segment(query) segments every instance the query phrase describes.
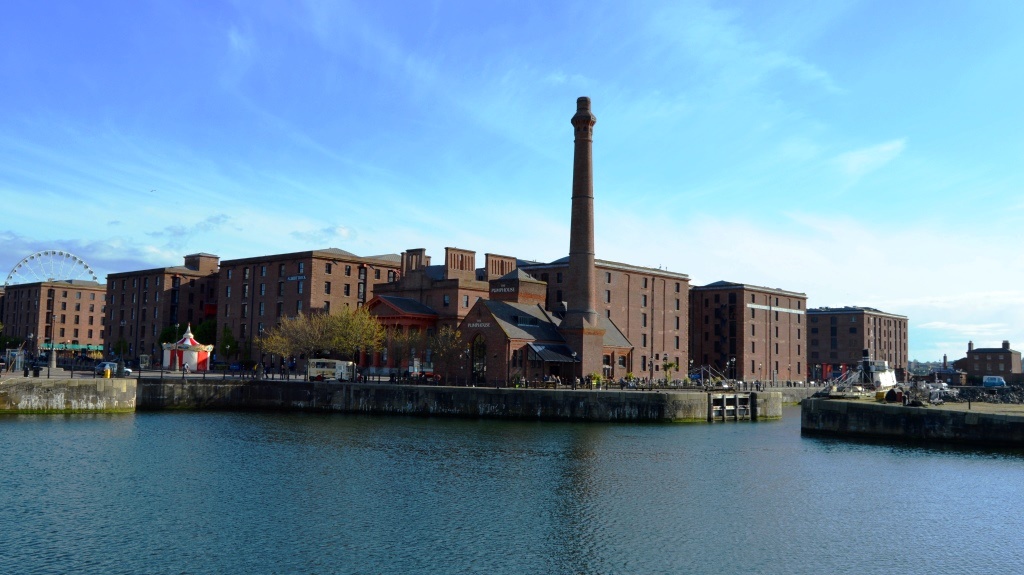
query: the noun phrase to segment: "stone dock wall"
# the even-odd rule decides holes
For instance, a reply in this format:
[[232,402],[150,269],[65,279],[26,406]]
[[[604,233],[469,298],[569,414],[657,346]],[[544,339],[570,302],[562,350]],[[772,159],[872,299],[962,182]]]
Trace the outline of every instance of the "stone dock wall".
[[801,430],[806,433],[836,436],[919,441],[932,441],[999,446],[1024,446],[1024,415],[985,413],[967,411],[934,409],[877,403],[868,401],[847,401],[810,398],[801,401]]
[[[701,392],[583,391],[471,387],[444,387],[365,383],[273,381],[241,381],[161,380],[146,379],[139,381],[138,410],[197,409],[255,409],[319,411],[353,413],[565,421],[641,422],[707,422],[710,404],[708,394]],[[752,419],[779,419],[782,414],[782,394],[775,392],[751,394]]]
[[11,378],[0,383],[0,413],[101,413],[132,412],[136,411],[137,383],[135,379],[70,379]]

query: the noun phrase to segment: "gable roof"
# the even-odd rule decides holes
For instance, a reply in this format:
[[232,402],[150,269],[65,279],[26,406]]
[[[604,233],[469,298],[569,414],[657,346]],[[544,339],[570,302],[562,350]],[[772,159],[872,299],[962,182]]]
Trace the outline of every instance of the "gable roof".
[[611,319],[599,314],[599,325],[604,331],[603,346],[607,347],[628,348],[632,348],[632,345]]
[[428,306],[414,299],[410,298],[394,296],[381,295],[375,297],[381,304],[386,305],[403,315],[419,315],[438,316],[437,312]]
[[492,300],[479,300],[480,305],[484,305],[508,338],[541,341],[563,342],[563,338],[557,329],[556,320],[536,304],[523,304]]
[[518,268],[498,278],[500,280],[516,280],[522,283],[527,283],[544,284],[544,282],[535,278],[521,269]]

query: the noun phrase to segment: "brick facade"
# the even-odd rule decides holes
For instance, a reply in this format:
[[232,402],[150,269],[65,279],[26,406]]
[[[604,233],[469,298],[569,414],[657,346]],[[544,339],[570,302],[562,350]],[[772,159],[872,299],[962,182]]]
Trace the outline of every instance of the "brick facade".
[[691,288],[689,305],[690,321],[690,351],[693,357],[692,372],[705,365],[726,377],[746,381],[806,381],[805,332],[806,294],[751,285],[719,281],[708,285]]
[[124,341],[124,358],[131,363],[148,354],[153,362],[158,362],[162,354],[160,334],[167,327],[177,325],[182,334],[189,323],[197,324],[215,315],[218,266],[219,257],[211,254],[199,253],[184,256],[184,265],[110,274],[107,276],[106,295],[107,310],[105,344],[108,354],[118,352],[118,343]]
[[71,353],[84,354],[101,351],[104,343],[104,300],[106,286],[93,281],[75,280],[62,280],[7,285],[5,290],[2,320],[4,334],[25,340],[25,350],[34,355],[45,353],[53,344],[61,357]]
[[[216,351],[219,360],[245,359],[256,360],[260,352],[257,340],[260,331],[276,325],[284,318],[315,312],[329,312],[345,307],[361,307],[373,298],[374,284],[398,278],[400,267],[398,254],[362,258],[339,248],[326,249],[221,261],[217,301],[218,339]],[[222,350],[222,334],[226,326],[239,345],[237,350]]]
[[811,379],[820,380],[838,376],[854,365],[861,361],[865,349],[872,359],[887,361],[891,367],[897,371],[897,379],[904,380],[909,361],[908,356],[908,317],[880,311],[872,308],[852,306],[839,308],[817,308],[808,310],[807,344],[809,372]]
[[[662,365],[667,361],[677,363],[683,371],[690,357],[687,348],[688,318],[687,306],[690,288],[688,275],[669,271],[601,260],[595,260],[595,282],[597,313],[611,320],[634,347],[628,365],[622,366],[616,359],[616,371],[622,375],[632,371],[636,377],[662,377]],[[537,279],[547,283],[547,297],[545,308],[557,310],[566,297],[569,274],[568,257],[549,264],[522,264],[521,269]]]
[[1021,352],[1010,348],[1010,342],[1005,340],[1000,348],[975,348],[973,342],[969,342],[966,357],[955,362],[954,365],[965,372],[969,384],[979,385],[984,375],[1001,376],[1009,383],[1018,385],[1024,382],[1022,375],[1022,359]]

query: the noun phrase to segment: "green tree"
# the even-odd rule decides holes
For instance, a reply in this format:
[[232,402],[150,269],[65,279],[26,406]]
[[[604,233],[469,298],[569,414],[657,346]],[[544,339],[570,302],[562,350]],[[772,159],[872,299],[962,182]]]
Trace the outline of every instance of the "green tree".
[[458,364],[460,356],[465,345],[460,331],[451,326],[444,326],[435,334],[429,338],[429,344],[436,365],[435,372],[439,371],[444,374],[445,384],[449,381],[450,373]]
[[323,313],[301,314],[294,317],[284,319],[276,326],[264,332],[263,345],[265,351],[283,356],[304,355],[308,358],[330,350],[332,346],[331,316]]
[[342,308],[340,312],[329,316],[330,348],[344,359],[354,359],[358,350],[363,349],[375,350],[380,348],[385,338],[385,331],[379,322],[364,308]]
[[119,358],[123,357],[128,348],[128,344],[125,339],[122,338],[117,340],[117,341],[114,345],[114,350],[117,353]]
[[670,384],[672,380],[672,375],[675,370],[678,370],[679,366],[677,362],[673,361],[666,361],[661,365],[665,373],[666,384]]
[[225,360],[229,360],[232,356],[232,354],[238,352],[238,343],[228,326],[224,326],[218,346],[220,351],[223,355]]
[[179,340],[181,335],[181,330],[176,328],[174,325],[169,325],[162,329],[158,337],[158,343],[173,343]]
[[211,317],[192,327],[193,337],[202,344],[208,344],[213,343],[216,339],[216,330],[217,324],[215,318]]

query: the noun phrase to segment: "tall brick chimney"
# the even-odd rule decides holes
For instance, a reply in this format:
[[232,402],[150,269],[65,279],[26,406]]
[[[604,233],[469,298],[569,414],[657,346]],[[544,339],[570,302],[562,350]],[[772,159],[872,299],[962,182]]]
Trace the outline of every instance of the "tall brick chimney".
[[593,128],[597,120],[592,111],[589,97],[580,97],[577,101],[577,111],[571,120],[575,136],[571,213],[569,260],[566,295],[568,309],[562,324],[562,332],[569,345],[577,354],[578,365],[574,375],[581,377],[591,373],[601,374],[604,330],[599,327],[596,304],[592,142]]

